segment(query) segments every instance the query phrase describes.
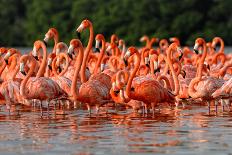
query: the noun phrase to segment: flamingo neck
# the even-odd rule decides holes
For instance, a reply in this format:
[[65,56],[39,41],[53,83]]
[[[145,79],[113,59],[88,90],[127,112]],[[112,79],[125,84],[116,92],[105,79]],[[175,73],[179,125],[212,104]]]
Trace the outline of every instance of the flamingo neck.
[[87,46],[84,52],[84,56],[83,61],[81,68],[81,82],[84,83],[88,80],[87,79],[85,74],[87,63],[88,57],[91,50],[94,38],[94,33],[92,24],[90,24],[89,29],[90,30],[89,39]]
[[98,58],[97,63],[94,69],[94,75],[96,75],[97,74],[101,63],[104,55],[105,53],[106,48],[105,43],[104,39],[103,41],[102,39],[102,47],[100,51],[100,54]]
[[52,53],[56,53],[56,47],[59,41],[59,35],[57,33],[54,37],[54,46],[52,52]]
[[176,44],[171,44],[167,50],[167,62],[171,71],[173,80],[174,80],[174,86],[175,86],[174,90],[174,94],[177,95],[178,95],[180,89],[179,82],[178,78],[175,71],[174,72],[173,64],[171,58],[172,51],[175,49]]
[[136,59],[135,66],[129,78],[128,83],[126,87],[126,93],[129,98],[131,97],[131,93],[130,90],[131,92],[131,87],[133,79],[135,76],[140,66],[141,57],[139,53],[136,51]]
[[29,71],[26,76],[23,80],[20,85],[20,95],[22,95],[25,99],[27,96],[27,94],[25,90],[26,85],[29,79],[32,75],[36,66],[36,62],[35,59],[30,56],[26,56],[27,60],[28,60],[32,63],[31,64]]
[[80,45],[79,50],[78,57],[76,58],[75,67],[74,75],[72,79],[71,92],[72,95],[74,100],[77,100],[78,99],[79,89],[78,92],[76,88],[77,84],[77,80],[79,76],[79,74],[81,67],[82,62],[84,53],[84,50],[82,45]]
[[41,62],[37,75],[36,73],[36,77],[43,77],[45,72],[47,61],[47,50],[45,45],[43,44],[41,44],[43,51],[43,55],[42,64]]
[[203,53],[200,59],[200,61],[198,65],[198,71],[196,72],[198,72],[197,76],[201,79],[203,70],[204,62],[207,55],[206,43],[205,45],[204,41],[202,45],[203,47]]

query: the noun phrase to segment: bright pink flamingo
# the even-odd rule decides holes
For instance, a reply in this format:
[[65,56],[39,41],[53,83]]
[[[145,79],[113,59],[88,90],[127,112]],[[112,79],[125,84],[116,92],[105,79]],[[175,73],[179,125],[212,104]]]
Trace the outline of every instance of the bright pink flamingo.
[[[96,107],[97,113],[98,111],[100,106],[101,106],[107,103],[112,100],[111,99],[110,94],[109,94],[111,86],[111,81],[110,76],[107,75],[103,73],[101,73],[91,76],[89,80],[87,82],[87,80],[84,73],[85,73],[86,66],[87,60],[90,50],[92,46],[93,38],[93,30],[92,23],[88,20],[84,20],[78,28],[77,31],[82,33],[83,29],[89,28],[90,30],[90,39],[87,47],[85,50],[86,53],[85,54],[81,68],[81,78],[82,84],[79,90],[79,94],[76,93],[78,93],[74,88],[72,89],[73,95],[78,96],[78,100],[84,103],[87,103],[88,110],[90,113],[90,106],[95,105]],[[84,48],[80,46],[80,50]]]
[[[159,103],[166,102],[166,101],[169,102],[174,103],[175,101],[174,95],[165,88],[159,84],[159,82],[155,80],[151,80],[150,78],[146,79],[146,77],[138,77],[134,79],[135,76],[137,71],[138,71],[140,64],[141,57],[138,51],[135,47],[130,47],[126,53],[124,57],[125,61],[131,56],[136,55],[136,63],[132,73],[131,72],[130,76],[126,89],[126,93],[129,98],[141,101],[148,105],[152,105],[153,111],[154,113],[154,106]],[[132,82],[133,80],[133,84]]]

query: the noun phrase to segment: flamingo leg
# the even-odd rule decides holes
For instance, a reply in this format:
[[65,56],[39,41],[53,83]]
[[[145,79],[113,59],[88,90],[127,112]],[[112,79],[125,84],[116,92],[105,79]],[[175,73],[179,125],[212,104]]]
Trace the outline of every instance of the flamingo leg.
[[56,116],[56,107],[57,101],[55,101],[54,106],[54,116]]
[[221,100],[222,112],[224,112],[225,108],[224,110],[225,102],[222,98]]
[[91,116],[91,108],[89,104],[87,104],[87,108],[90,116]]
[[215,102],[215,111],[217,115],[218,109],[218,100],[213,101]]
[[42,107],[43,109],[42,105],[42,101],[40,101],[40,106],[41,118],[43,115],[43,110]]
[[77,109],[77,101],[74,101],[74,109]]
[[230,112],[230,99],[225,99],[225,103],[227,107],[229,110]]
[[49,101],[45,101],[47,102],[47,114],[49,118],[50,112],[49,114],[50,109],[49,105],[50,107],[50,102]]
[[68,109],[70,109],[70,104],[69,100],[66,100],[67,108]]
[[210,115],[210,101],[207,101],[208,107],[208,112]]

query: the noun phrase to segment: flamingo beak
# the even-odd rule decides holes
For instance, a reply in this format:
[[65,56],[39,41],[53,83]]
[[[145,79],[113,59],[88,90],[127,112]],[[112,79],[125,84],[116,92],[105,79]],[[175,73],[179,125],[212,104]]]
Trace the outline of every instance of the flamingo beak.
[[100,53],[99,47],[100,45],[100,41],[98,40],[96,40],[96,42],[94,50],[95,53]]
[[43,42],[47,48],[47,42],[43,40]]
[[94,53],[100,53],[100,52],[99,48],[94,48]]
[[154,70],[154,74],[157,74],[155,73],[160,72],[160,67],[158,67],[158,68]]
[[74,49],[74,46],[72,45],[70,45],[68,49],[68,56],[73,60],[72,54]]
[[127,59],[123,58],[124,63],[126,67],[128,66],[128,62]]
[[148,68],[149,66],[149,58],[147,57],[145,57],[145,64]]
[[76,32],[78,39],[81,39],[81,32],[83,31],[84,27],[84,25],[82,24],[77,28]]
[[197,54],[199,54],[198,50],[199,44],[197,42],[194,46],[194,52]]
[[179,61],[182,59],[183,55],[183,53],[181,53],[178,59],[179,59]]
[[76,32],[77,38],[80,39],[81,39],[81,33],[80,32]]
[[38,56],[33,56],[38,62],[39,60]]
[[4,59],[5,62],[8,66],[8,59]]
[[20,72],[25,76],[26,76],[26,72],[24,70],[24,63],[20,63]]
[[102,73],[104,70],[105,65],[103,64],[101,64],[100,69]]
[[52,66],[50,65],[48,65],[49,70],[52,70]]
[[58,72],[61,73],[62,71],[61,67],[59,65],[58,67]]

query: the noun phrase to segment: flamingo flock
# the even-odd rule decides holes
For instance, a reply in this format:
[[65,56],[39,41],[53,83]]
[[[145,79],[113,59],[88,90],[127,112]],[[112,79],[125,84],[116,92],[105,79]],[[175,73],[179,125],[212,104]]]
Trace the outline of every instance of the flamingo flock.
[[[222,105],[222,111],[230,110],[230,100],[232,97],[232,54],[226,54],[224,51],[224,43],[222,38],[216,36],[211,42],[207,42],[202,38],[196,38],[194,47],[182,47],[178,38],[174,37],[167,39],[150,38],[146,36],[141,37],[140,42],[145,42],[144,46],[140,48],[133,46],[127,47],[124,40],[113,34],[108,42],[102,33],[95,35],[93,25],[90,20],[83,20],[76,30],[77,38],[72,39],[69,44],[61,42],[58,31],[54,28],[50,28],[45,35],[44,39],[35,41],[33,46],[33,50],[23,55],[18,49],[1,47],[0,50],[0,97],[2,105],[6,105],[6,109],[10,112],[12,111],[12,106],[39,106],[42,114],[44,103],[46,103],[48,111],[51,109],[56,110],[58,105],[69,106],[76,108],[80,105],[86,106],[89,113],[95,106],[97,115],[101,109],[105,108],[106,110],[113,109],[117,111],[118,107],[124,107],[136,113],[150,113],[155,114],[157,109],[164,107],[171,107],[189,104],[194,104],[198,103],[207,105],[210,113],[212,105],[215,109],[218,113],[218,106]],[[87,30],[89,30],[89,38],[86,47],[81,41],[81,34]],[[48,43],[55,42],[52,51],[48,51]],[[219,51],[215,46],[220,46]]]

